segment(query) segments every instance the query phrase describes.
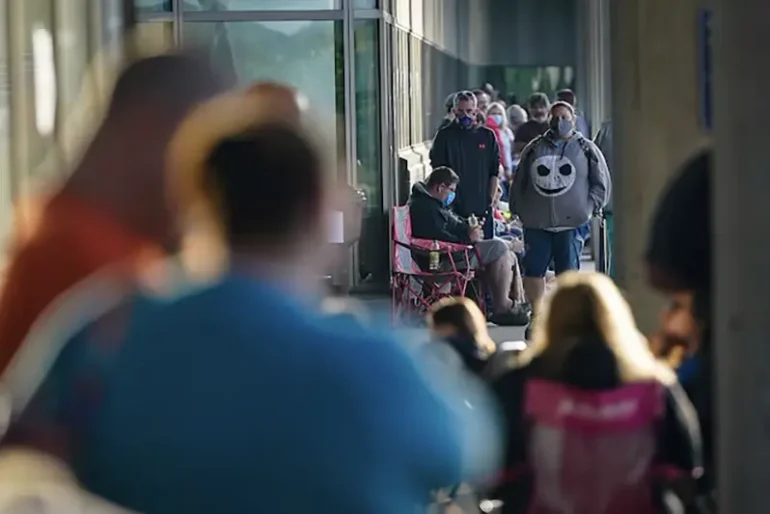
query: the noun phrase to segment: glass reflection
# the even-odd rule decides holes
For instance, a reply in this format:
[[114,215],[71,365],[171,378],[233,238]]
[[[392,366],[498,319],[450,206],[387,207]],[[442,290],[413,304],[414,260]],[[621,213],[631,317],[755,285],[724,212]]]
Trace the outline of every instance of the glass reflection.
[[199,11],[273,11],[278,10],[282,11],[309,10],[333,10],[341,8],[341,0],[183,0],[184,10]]
[[359,273],[361,279],[371,278],[373,282],[387,281],[388,273],[388,253],[387,218],[383,210],[382,142],[381,131],[380,84],[378,22],[374,20],[360,20],[355,22],[354,34],[356,120],[356,138],[357,158],[356,162],[357,184],[366,194],[368,200],[364,217],[362,239],[359,246]]
[[10,116],[10,75],[8,53],[8,22],[6,18],[7,6],[5,0],[0,0],[0,7],[0,251],[6,250],[13,211],[12,202],[12,186],[10,151],[11,123]]
[[53,132],[56,122],[56,69],[52,35],[54,18],[51,3],[43,0],[27,0],[22,4],[22,18],[24,34],[23,55],[27,56],[24,73],[19,79],[19,85],[23,87],[23,92],[19,90],[18,99],[14,90],[14,106],[28,122],[23,125],[26,130],[13,136],[21,138],[19,161],[14,163],[13,167],[18,174],[17,180],[25,187],[30,187],[29,178],[42,179],[57,171],[58,166],[55,148],[55,136]]
[[166,12],[172,12],[172,0],[135,0],[134,3],[136,9],[141,13]]
[[237,22],[200,23],[188,23],[184,25],[184,42],[206,50],[222,72],[234,82],[244,85],[261,80],[271,80],[292,85],[304,94],[309,100],[313,111],[318,118],[319,131],[331,139],[330,144],[335,148],[344,147],[344,111],[342,43],[341,23],[333,21]]

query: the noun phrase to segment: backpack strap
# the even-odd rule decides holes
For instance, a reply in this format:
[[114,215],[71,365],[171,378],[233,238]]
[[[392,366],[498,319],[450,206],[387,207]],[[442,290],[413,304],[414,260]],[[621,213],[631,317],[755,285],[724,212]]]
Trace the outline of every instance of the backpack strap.
[[598,163],[599,159],[597,155],[593,144],[586,138],[582,134],[578,133],[578,141],[587,159],[589,166],[593,163]]

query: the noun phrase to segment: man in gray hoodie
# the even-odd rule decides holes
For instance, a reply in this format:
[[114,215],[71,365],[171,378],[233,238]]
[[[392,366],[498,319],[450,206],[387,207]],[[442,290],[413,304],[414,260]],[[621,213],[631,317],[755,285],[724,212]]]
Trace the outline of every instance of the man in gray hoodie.
[[523,223],[526,253],[523,260],[524,276],[524,287],[535,313],[545,288],[544,276],[552,260],[557,273],[580,269],[580,245],[577,236],[577,228],[587,222],[592,215],[605,207],[611,193],[611,181],[605,158],[593,142],[583,137],[576,129],[576,115],[573,107],[565,102],[555,102],[550,109],[549,131],[532,141],[522,152],[521,161],[512,186],[512,207]]

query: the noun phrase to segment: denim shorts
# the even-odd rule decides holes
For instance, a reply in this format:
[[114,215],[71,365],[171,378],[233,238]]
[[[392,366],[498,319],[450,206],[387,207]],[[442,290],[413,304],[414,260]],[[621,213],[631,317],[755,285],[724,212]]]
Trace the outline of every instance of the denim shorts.
[[522,264],[524,277],[544,277],[552,260],[555,272],[559,274],[568,271],[580,269],[580,261],[581,243],[578,237],[577,229],[572,229],[555,232],[538,229],[528,229],[524,228],[525,255]]

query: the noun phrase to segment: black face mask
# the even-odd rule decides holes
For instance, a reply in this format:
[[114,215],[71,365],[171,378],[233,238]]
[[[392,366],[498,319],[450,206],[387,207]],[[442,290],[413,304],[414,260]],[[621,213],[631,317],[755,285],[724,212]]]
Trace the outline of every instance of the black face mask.
[[548,124],[549,128],[554,132],[558,132],[559,128],[559,118],[553,118],[553,117],[549,120]]

